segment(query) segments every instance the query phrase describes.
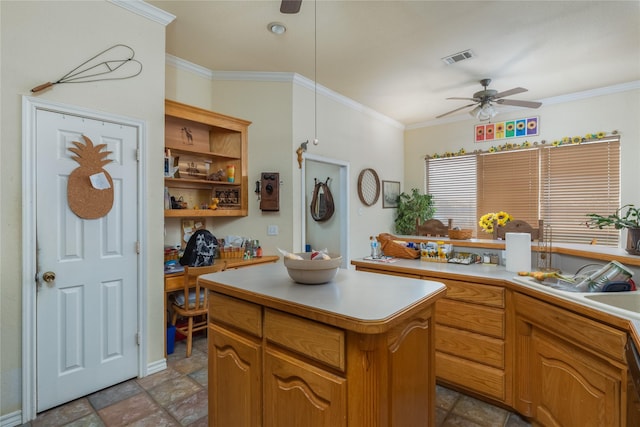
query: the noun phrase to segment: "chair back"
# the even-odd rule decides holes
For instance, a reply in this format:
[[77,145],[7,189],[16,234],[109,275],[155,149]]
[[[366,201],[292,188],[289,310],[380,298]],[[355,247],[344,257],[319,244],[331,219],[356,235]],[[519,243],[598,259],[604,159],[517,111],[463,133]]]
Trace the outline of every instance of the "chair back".
[[505,239],[506,233],[510,232],[527,233],[531,233],[531,240],[542,240],[544,231],[543,220],[539,219],[538,222],[538,228],[534,228],[528,223],[522,220],[513,220],[508,222],[503,226],[497,226],[497,220],[494,220],[493,233],[493,239]]
[[[222,271],[225,269],[226,265],[224,262],[219,263],[215,263],[209,266],[196,267],[184,266],[184,284],[183,288],[184,296],[184,309],[197,311],[207,307],[207,294],[206,289],[201,287],[197,279],[200,275]],[[195,290],[195,300],[192,304],[189,297],[192,289]]]
[[448,225],[443,224],[440,220],[434,219],[430,219],[425,221],[422,225],[417,226],[417,235],[422,236],[440,236],[444,237],[448,236],[448,230],[452,228],[452,219],[448,219]]

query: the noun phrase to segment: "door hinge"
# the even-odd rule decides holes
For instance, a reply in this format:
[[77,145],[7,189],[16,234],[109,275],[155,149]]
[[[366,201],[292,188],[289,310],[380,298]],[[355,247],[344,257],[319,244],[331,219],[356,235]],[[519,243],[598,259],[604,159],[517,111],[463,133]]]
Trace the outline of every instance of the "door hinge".
[[140,346],[140,334],[137,332],[135,335],[136,341],[136,345]]
[[136,161],[139,162],[140,160],[140,149],[138,149],[140,148],[136,149]]
[[136,254],[140,254],[140,242],[138,241],[137,240],[135,246]]

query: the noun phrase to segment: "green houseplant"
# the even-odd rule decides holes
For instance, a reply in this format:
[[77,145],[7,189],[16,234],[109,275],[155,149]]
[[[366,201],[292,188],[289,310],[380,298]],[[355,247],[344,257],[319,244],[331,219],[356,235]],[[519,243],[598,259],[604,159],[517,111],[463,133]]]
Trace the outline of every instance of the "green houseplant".
[[633,255],[640,255],[640,208],[636,207],[632,204],[627,204],[618,209],[612,214],[606,216],[593,213],[587,214],[588,219],[587,226],[591,228],[597,228],[601,229],[605,227],[613,227],[617,229],[627,229],[627,244],[626,251]]
[[432,219],[435,212],[433,196],[429,194],[421,194],[418,189],[413,188],[410,194],[403,192],[399,194],[397,201],[397,215],[395,219],[395,233],[405,235],[411,235],[416,233],[416,226],[428,219]]

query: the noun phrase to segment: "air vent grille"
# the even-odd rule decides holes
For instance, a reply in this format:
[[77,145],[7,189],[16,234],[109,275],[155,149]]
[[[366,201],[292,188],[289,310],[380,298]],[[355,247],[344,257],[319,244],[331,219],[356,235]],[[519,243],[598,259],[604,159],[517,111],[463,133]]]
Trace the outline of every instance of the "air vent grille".
[[443,58],[441,59],[448,65],[475,57],[475,55],[472,50],[469,49]]

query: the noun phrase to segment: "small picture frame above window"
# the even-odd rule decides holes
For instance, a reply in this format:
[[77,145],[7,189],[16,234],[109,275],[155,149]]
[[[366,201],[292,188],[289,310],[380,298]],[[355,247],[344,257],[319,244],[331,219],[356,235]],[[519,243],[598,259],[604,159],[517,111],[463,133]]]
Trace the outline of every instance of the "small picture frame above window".
[[397,203],[398,197],[400,193],[400,182],[394,181],[386,181],[382,180],[382,196],[383,208],[397,208]]

